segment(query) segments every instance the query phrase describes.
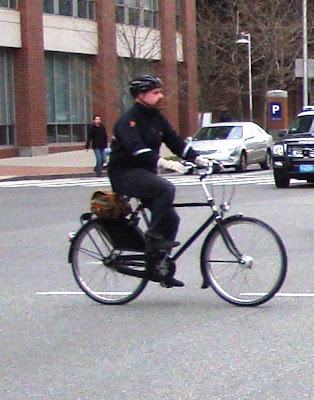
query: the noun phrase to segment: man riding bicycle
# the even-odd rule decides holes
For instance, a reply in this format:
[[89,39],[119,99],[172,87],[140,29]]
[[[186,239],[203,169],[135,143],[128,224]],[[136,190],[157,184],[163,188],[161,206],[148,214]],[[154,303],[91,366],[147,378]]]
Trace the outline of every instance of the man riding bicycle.
[[169,251],[180,243],[175,241],[179,223],[179,217],[172,205],[175,197],[175,188],[173,184],[157,174],[158,168],[169,169],[183,174],[188,172],[187,168],[178,161],[167,160],[159,156],[161,143],[164,143],[176,155],[186,160],[193,161],[198,167],[208,167],[208,160],[195,151],[178,135],[165,117],[160,113],[163,98],[162,83],[159,78],[148,75],[143,75],[132,80],[129,84],[130,92],[134,100],[134,105],[127,111],[119,117],[114,126],[108,173],[113,190],[117,193],[141,199],[151,212],[151,219],[149,227],[145,235],[146,243],[146,257],[148,278],[155,281],[164,283],[166,287],[176,286],[181,287],[185,284],[171,276],[165,277],[158,269],[161,252]]

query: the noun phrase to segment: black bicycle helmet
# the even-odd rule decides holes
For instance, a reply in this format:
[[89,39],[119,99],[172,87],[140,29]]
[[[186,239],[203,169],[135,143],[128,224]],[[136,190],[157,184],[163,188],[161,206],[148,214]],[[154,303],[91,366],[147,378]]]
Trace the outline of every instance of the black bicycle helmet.
[[136,98],[138,94],[142,92],[146,92],[153,89],[162,87],[162,82],[160,78],[149,75],[143,75],[136,78],[129,82],[129,86],[130,92],[133,98]]

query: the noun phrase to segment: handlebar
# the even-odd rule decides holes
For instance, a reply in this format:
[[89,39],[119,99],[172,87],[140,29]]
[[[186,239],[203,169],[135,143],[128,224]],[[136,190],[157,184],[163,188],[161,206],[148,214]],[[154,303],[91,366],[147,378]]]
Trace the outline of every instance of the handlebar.
[[[214,160],[208,160],[209,163],[207,168],[205,168],[199,173],[199,177],[200,181],[201,181],[208,176],[214,174],[212,173],[218,170],[219,171],[224,170],[224,168],[221,162]],[[182,163],[188,170],[189,171],[185,174],[187,175],[194,171],[197,167],[198,166],[194,163],[189,161],[183,161]]]
[[[205,179],[206,178],[211,175],[215,172],[226,171],[226,169],[221,162],[214,160],[208,160],[209,164],[207,168],[202,169],[202,170],[198,175],[202,187],[205,193],[207,201],[213,202],[214,198],[213,188],[209,189],[206,184]],[[231,203],[233,197],[235,192],[235,186],[232,186],[232,190],[227,193],[224,187],[222,198],[219,209],[222,214],[229,210]],[[192,162],[184,161],[182,163],[188,170],[187,175],[194,172],[194,170],[198,168],[196,164]]]

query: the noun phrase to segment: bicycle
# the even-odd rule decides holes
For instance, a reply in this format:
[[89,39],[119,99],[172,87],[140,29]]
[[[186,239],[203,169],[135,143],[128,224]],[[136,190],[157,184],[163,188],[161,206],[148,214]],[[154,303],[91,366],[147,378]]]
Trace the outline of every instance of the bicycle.
[[[213,225],[204,240],[200,255],[200,268],[203,281],[201,288],[205,289],[211,287],[221,298],[234,305],[241,306],[258,306],[270,300],[281,288],[287,272],[287,255],[284,244],[277,232],[268,224],[259,219],[238,214],[225,218],[225,214],[230,208],[234,190],[227,201],[223,200],[218,207],[215,203],[212,186],[208,189],[206,179],[213,171],[212,167],[199,175],[200,182],[206,196],[206,202],[198,202],[174,203],[175,208],[192,207],[210,207],[211,213],[189,238],[171,255],[167,251],[161,261],[159,267],[165,274],[174,274],[176,261],[206,229]],[[138,297],[143,291],[148,283],[144,254],[145,250],[145,243],[143,231],[140,227],[140,220],[147,226],[149,222],[147,211],[141,201],[137,200],[137,204],[132,210],[131,216],[109,221],[96,217],[89,213],[83,214],[80,219],[82,226],[77,233],[71,235],[71,242],[68,259],[76,281],[80,288],[92,299],[102,304],[115,305],[128,303]]]

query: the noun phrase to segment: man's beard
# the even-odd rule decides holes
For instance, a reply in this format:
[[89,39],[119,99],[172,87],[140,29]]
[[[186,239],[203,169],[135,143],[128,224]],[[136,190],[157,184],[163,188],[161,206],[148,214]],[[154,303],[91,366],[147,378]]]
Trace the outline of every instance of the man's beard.
[[158,101],[154,107],[156,110],[160,111],[166,107],[166,102],[164,98],[159,100]]
[[145,101],[141,99],[141,100],[137,101],[141,104],[142,104],[148,108],[159,111],[165,108],[165,101],[163,99],[159,100],[154,104],[150,104]]

